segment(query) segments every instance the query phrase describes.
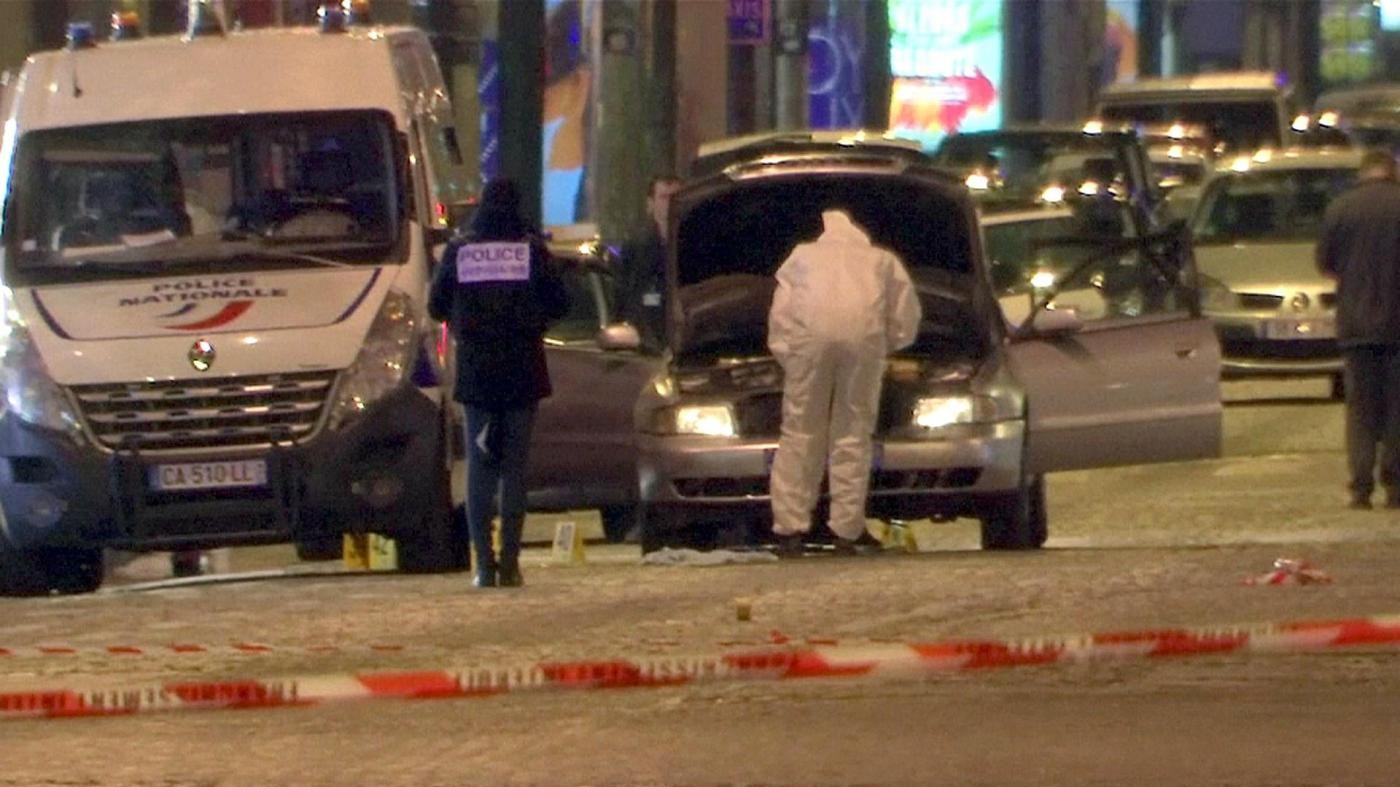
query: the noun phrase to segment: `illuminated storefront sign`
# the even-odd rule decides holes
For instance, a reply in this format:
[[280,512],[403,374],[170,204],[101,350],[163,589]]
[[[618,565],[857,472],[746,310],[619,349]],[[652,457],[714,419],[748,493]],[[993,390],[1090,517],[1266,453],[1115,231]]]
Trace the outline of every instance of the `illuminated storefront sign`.
[[1003,24],[1004,0],[888,0],[891,41],[890,61],[892,75],[890,125],[900,136],[917,139],[929,148],[949,132],[997,128],[1002,118]]
[[1141,11],[1140,0],[1108,0],[1106,4],[1105,33],[1105,52],[1101,85],[1115,82],[1130,81],[1137,77],[1140,40],[1139,32]]

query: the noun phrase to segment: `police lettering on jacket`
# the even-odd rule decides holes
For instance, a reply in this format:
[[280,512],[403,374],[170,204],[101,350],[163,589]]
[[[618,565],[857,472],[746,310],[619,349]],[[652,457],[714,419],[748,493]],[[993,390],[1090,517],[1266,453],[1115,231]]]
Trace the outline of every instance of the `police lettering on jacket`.
[[463,245],[458,250],[456,258],[457,282],[464,284],[473,284],[491,282],[524,282],[529,280],[531,251],[528,242],[481,242]]

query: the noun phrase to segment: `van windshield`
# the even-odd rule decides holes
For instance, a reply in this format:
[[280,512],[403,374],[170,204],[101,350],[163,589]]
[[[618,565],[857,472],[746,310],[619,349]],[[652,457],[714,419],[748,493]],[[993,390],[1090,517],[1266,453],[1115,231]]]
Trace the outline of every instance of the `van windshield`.
[[11,284],[93,280],[179,266],[207,269],[217,266],[295,267],[322,262],[328,264],[382,263],[398,244],[401,207],[391,119],[380,111],[249,115],[151,121],[35,131],[22,136],[17,147],[11,197],[5,207],[5,243]]
[[1207,100],[1198,95],[1180,97],[1145,99],[1138,101],[1115,101],[1102,105],[1101,116],[1105,120],[1155,124],[1184,124],[1203,127],[1212,139],[1232,150],[1248,150],[1282,144],[1281,121],[1277,104],[1269,98],[1253,98],[1238,100]]

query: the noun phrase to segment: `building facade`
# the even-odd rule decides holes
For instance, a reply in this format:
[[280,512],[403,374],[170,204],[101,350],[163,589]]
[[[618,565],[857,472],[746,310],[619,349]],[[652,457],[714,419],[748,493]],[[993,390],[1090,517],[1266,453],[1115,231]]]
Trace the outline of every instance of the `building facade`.
[[[1327,87],[1388,78],[1400,48],[1400,0],[727,0],[372,0],[374,21],[418,25],[430,34],[457,106],[462,143],[478,151],[482,175],[512,174],[526,184],[544,224],[597,223],[608,238],[624,236],[642,221],[645,185],[656,172],[682,173],[699,144],[722,136],[774,129],[888,127],[931,146],[949,132],[1034,120],[1073,121],[1090,112],[1099,86],[1116,80],[1237,68],[1264,68],[1286,73],[1305,98]],[[113,10],[136,10],[150,33],[182,32],[191,3],[218,3],[233,23],[248,27],[314,24],[320,0],[12,0],[0,4],[0,65],[12,69],[33,49],[62,46],[67,22],[84,19],[103,31]]]

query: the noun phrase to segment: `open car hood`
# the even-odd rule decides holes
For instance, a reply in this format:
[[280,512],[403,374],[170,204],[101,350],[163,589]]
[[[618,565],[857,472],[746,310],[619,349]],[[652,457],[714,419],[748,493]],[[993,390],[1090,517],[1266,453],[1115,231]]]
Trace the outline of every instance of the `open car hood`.
[[775,285],[775,273],[797,244],[820,234],[822,209],[843,208],[876,244],[899,255],[919,291],[924,314],[921,338],[913,350],[943,357],[978,358],[991,343],[992,320],[986,307],[995,308],[976,251],[976,216],[963,186],[947,176],[896,157],[882,158],[861,150],[845,156],[823,152],[786,158],[769,156],[687,185],[676,197],[669,244],[670,324],[668,334],[673,355],[684,367],[719,358],[767,357],[767,322]]

